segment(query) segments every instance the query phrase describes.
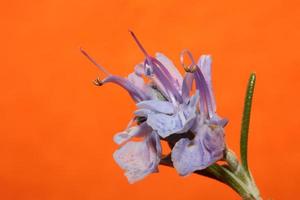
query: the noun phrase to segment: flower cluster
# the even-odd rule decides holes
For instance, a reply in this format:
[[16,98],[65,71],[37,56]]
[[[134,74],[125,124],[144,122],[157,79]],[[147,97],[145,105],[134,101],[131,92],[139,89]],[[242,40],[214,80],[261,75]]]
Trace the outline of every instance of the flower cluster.
[[[118,165],[124,170],[129,182],[132,183],[142,179],[149,174],[158,171],[158,165],[164,157],[162,153],[161,139],[167,141],[171,148],[169,156],[174,167],[180,175],[185,176],[195,171],[204,169],[219,160],[223,158],[225,149],[224,134],[224,127],[227,123],[227,120],[219,117],[216,113],[216,108],[211,79],[211,57],[207,55],[202,55],[196,63],[191,53],[187,50],[183,50],[180,55],[180,60],[185,70],[185,75],[182,76],[172,62],[164,55],[158,52],[154,58],[148,54],[134,34],[130,32],[133,38],[145,56],[145,60],[141,63],[135,66],[134,72],[125,78],[110,74],[110,73],[97,63],[82,49],[82,53],[98,67],[107,76],[103,80],[97,79],[94,84],[101,85],[111,82],[123,87],[129,94],[136,103],[137,108],[134,113],[134,117],[130,122],[127,128],[114,136],[114,140],[120,147],[113,156]],[[185,58],[189,58],[191,64],[187,65],[184,62]]]

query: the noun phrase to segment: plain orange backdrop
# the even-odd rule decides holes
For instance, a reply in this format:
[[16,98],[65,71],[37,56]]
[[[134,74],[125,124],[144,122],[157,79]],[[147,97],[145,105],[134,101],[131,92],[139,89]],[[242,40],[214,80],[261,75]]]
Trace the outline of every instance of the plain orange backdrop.
[[125,76],[132,71],[134,65],[142,60],[143,56],[128,33],[128,29],[132,29],[137,35],[150,53],[162,52],[179,64],[178,54],[184,48],[188,48],[197,56],[207,53],[213,56],[213,80],[219,115],[226,117],[231,121],[226,128],[226,139],[229,147],[238,153],[239,147],[239,133],[245,90],[249,74],[253,71],[257,73],[257,85],[254,98],[249,144],[249,163],[264,199],[299,199],[300,170],[299,115],[300,70],[299,39],[300,34],[299,5],[298,1],[271,0],[267,1],[214,1],[197,0],[173,1],[151,1],[51,0],[1,1],[0,21],[1,25],[0,122],[0,200],[43,200],[146,199],[184,200],[189,199],[240,199],[231,189],[215,181],[195,175],[183,178],[178,176],[173,168],[160,167],[160,173],[151,175],[144,180],[133,185],[128,184],[121,170],[113,160],[112,154],[117,147],[112,140],[113,135],[125,128],[136,106],[125,91],[114,85],[106,85],[99,88],[92,85],[91,81],[101,74],[89,61],[80,54],[79,47],[83,47],[112,73]]

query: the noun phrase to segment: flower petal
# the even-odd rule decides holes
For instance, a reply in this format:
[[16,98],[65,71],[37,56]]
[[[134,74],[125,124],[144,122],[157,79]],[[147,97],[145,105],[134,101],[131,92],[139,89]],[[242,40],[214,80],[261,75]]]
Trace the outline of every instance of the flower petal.
[[136,104],[138,108],[143,109],[148,109],[154,112],[158,112],[168,114],[173,114],[175,111],[173,104],[167,101],[153,100],[149,100],[145,101],[142,101]]
[[148,125],[152,127],[152,129],[157,131],[157,132],[161,137],[165,138],[172,134],[174,134],[183,133],[187,131],[193,126],[194,120],[196,118],[196,114],[190,114],[187,119],[184,115],[183,111],[181,111],[173,115],[167,115],[159,113],[153,113],[148,115],[147,121],[146,121]]
[[223,152],[225,147],[224,143],[223,134],[220,134],[219,130],[216,132],[212,129],[206,125],[202,125],[198,130],[194,139],[190,140],[186,138],[182,139],[177,142],[172,150],[172,157],[173,164],[176,169],[180,175],[186,176],[195,171],[204,169],[222,158],[223,156]]
[[174,115],[167,115],[160,113],[151,113],[153,114],[149,114],[146,123],[154,129],[152,130],[156,130],[160,136],[164,138],[174,133],[175,133],[182,128],[182,125],[180,120],[178,114]]
[[[147,121],[146,121],[148,125],[152,127],[153,130],[157,131],[157,132],[160,136],[164,138],[170,136],[168,135],[182,133],[186,132],[192,127],[197,116],[196,114],[197,106],[199,100],[199,96],[198,91],[194,96],[193,95],[187,103],[189,104],[181,104],[173,112],[173,115],[170,111],[170,114],[161,112],[159,111],[161,113],[155,113],[155,112],[148,114]],[[156,106],[154,107],[158,107],[160,106]],[[174,106],[173,109],[175,109]]]
[[118,144],[121,144],[128,141],[129,140],[133,137],[141,136],[146,135],[152,131],[152,129],[145,123],[143,123],[138,126],[131,127],[124,131],[116,134],[114,137],[114,142]]
[[152,111],[148,109],[139,109],[135,111],[134,110],[134,115],[137,116],[142,117],[146,117],[154,111]]
[[211,134],[205,134],[203,141],[203,145],[204,144],[206,149],[210,152],[212,159],[216,160],[220,159],[223,155],[224,150],[225,148],[224,137],[224,133],[223,128],[222,128],[218,126],[211,127],[212,131],[209,133]]
[[157,171],[157,167],[160,160],[160,155],[158,155],[156,143],[154,147],[151,136],[145,138],[145,140],[140,142],[134,142],[130,141],[124,145],[113,154],[113,156],[118,165],[124,170],[125,170],[125,174],[129,182],[133,183],[142,179],[149,174]]

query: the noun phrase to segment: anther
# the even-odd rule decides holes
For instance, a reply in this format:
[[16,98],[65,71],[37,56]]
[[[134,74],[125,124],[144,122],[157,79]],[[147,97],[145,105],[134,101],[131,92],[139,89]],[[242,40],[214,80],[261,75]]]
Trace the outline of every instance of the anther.
[[98,86],[102,86],[103,84],[103,83],[99,78],[98,76],[93,82],[94,85]]
[[[180,54],[180,60],[181,64],[186,72],[194,73],[197,70],[197,66],[193,57],[191,53],[188,49],[184,49]],[[187,65],[185,64],[184,59],[185,55],[187,55],[191,63],[192,64]]]
[[197,70],[197,65],[191,65],[189,66],[183,66],[183,67],[186,72],[193,73]]

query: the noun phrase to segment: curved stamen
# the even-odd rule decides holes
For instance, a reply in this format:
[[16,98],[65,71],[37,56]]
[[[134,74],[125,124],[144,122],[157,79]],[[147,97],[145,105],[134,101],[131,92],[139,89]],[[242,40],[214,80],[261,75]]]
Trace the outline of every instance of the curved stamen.
[[[194,73],[197,69],[196,63],[191,53],[188,49],[185,49],[181,51],[180,56],[180,60],[181,64],[186,72]],[[184,60],[184,55],[186,54],[188,56],[191,61],[191,64],[187,65],[185,65]]]
[[179,102],[182,102],[182,97],[179,92],[177,88],[176,81],[174,78],[167,69],[160,61],[155,58],[152,58],[154,64],[156,64],[160,67],[159,68],[165,76],[168,82],[168,85],[172,93],[176,98]]
[[150,56],[137,38],[135,34],[131,31],[129,31],[135,41],[141,50],[144,54],[146,58],[144,65],[146,73],[149,77],[151,74],[150,75],[151,71],[156,76],[158,81],[161,82],[162,90],[165,90],[169,97],[169,100],[173,101],[176,100],[182,102],[182,97],[181,97],[179,92],[176,88],[175,84],[176,82],[174,78],[162,63],[160,62],[155,58]]
[[146,51],[145,49],[139,41],[134,33],[130,30],[129,31],[131,35],[135,41],[136,43],[139,47],[146,57],[149,57],[149,55]]
[[201,77],[201,74],[198,73],[199,70],[197,70],[195,74],[195,78],[196,88],[199,92],[200,94],[200,109],[203,113],[208,114],[209,117],[208,101],[207,96],[208,98],[209,94],[208,95],[205,89],[205,83]]
[[102,66],[98,64],[95,60],[95,59],[92,58],[84,49],[80,47],[80,50],[82,54],[86,57],[96,66],[103,72],[108,76],[111,74]]
[[[198,79],[200,84],[200,85],[204,98],[203,98],[205,102],[206,106],[206,110],[210,118],[213,118],[214,114],[215,114],[214,111],[213,105],[211,97],[211,92],[212,92],[208,87],[207,83],[203,74],[199,67],[198,66],[196,73],[196,80]],[[202,88],[201,86],[202,83]]]
[[[181,53],[180,55],[180,59],[181,63],[188,72],[189,72],[193,71],[195,75],[195,79],[196,85],[197,90],[199,90],[201,100],[200,101],[200,109],[203,112],[208,114],[208,117],[212,118],[214,113],[212,103],[211,94],[204,76],[199,66],[196,64],[192,54],[188,49],[184,49]],[[190,58],[191,62],[191,63],[187,68],[186,65],[184,63],[184,56],[185,54]]]
[[103,80],[101,80],[98,78],[92,82],[97,86],[100,86],[108,82],[112,82],[124,88],[136,102],[141,101],[149,99],[148,95],[143,93],[141,90],[134,85],[127,79],[113,75],[112,75],[103,67],[96,62],[86,51],[81,48],[80,49],[80,50],[83,54],[85,56],[94,64],[103,72],[108,76]]
[[178,91],[174,86],[171,81],[167,77],[164,73],[164,71],[159,67],[157,65],[153,59],[155,58],[149,58],[149,62],[148,60],[145,61],[146,65],[150,65],[152,67],[153,73],[156,76],[152,77],[160,89],[168,98],[171,102],[176,103],[176,101],[182,102],[182,98]]
[[186,73],[183,80],[182,87],[182,97],[184,101],[188,99],[189,99],[190,93],[190,92],[192,89],[193,81],[195,78],[194,73]]
[[114,83],[124,88],[131,96],[135,101],[140,102],[138,101],[148,100],[149,98],[149,96],[141,91],[141,90],[134,85],[127,79],[115,75],[111,75],[101,81],[101,84],[106,84],[104,83],[110,82]]

